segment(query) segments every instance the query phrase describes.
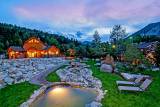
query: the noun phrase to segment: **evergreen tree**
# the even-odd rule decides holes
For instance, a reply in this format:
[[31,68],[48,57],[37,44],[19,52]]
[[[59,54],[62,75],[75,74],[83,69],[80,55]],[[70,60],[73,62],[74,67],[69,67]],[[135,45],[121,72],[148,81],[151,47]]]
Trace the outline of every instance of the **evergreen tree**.
[[93,34],[93,39],[94,37],[93,43],[98,44],[100,44],[101,40],[100,36],[99,35],[98,31],[95,31],[94,36]]
[[140,63],[147,65],[145,66],[150,66],[150,63],[149,62],[145,57],[142,52],[138,49],[136,48],[138,47],[131,44],[129,44],[126,46],[126,50],[124,54],[125,61],[129,62],[135,65],[138,65]]
[[126,29],[124,28],[120,25],[115,25],[110,33],[111,33],[110,37],[110,41],[114,44],[116,44],[118,41],[123,39],[127,34],[126,33]]
[[3,52],[4,44],[0,42],[0,53]]
[[8,48],[10,44],[9,43],[7,39],[5,46],[6,44],[7,49]]

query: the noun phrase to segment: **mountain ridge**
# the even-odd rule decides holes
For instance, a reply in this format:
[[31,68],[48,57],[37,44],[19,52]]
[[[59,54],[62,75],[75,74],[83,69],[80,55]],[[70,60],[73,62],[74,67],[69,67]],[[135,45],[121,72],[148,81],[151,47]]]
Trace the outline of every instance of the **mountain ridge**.
[[131,36],[138,36],[136,35],[145,36],[159,36],[160,38],[160,22],[155,22],[157,23],[151,23],[146,26],[140,30],[132,34]]

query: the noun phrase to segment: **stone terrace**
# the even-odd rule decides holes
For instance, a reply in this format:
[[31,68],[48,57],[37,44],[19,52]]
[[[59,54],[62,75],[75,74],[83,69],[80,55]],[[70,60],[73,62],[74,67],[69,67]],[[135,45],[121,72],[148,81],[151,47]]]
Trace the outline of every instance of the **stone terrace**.
[[24,82],[25,81],[29,81],[33,76],[37,75],[42,72],[55,67],[61,64],[62,63],[63,63],[66,61],[62,58],[34,58],[32,59],[19,59],[7,60],[9,59],[0,60],[0,88],[2,88],[6,85],[8,84],[10,85],[16,83]]

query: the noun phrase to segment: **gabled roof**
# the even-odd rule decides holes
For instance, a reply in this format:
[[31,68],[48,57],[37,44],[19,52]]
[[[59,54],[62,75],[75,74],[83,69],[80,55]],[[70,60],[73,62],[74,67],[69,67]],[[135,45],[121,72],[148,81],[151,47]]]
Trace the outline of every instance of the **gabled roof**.
[[24,44],[33,39],[35,39],[39,41],[40,42],[45,46],[45,45],[39,38],[32,36],[34,37],[30,37],[29,39],[24,42]]
[[19,52],[25,51],[22,47],[18,46],[10,46],[11,49],[15,51],[21,51]]

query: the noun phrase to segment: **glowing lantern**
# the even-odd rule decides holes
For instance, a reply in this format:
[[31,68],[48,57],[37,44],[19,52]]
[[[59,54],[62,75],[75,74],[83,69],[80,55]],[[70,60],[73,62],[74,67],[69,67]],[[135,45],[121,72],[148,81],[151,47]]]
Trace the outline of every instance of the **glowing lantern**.
[[112,48],[115,49],[117,47],[114,45],[112,45]]

